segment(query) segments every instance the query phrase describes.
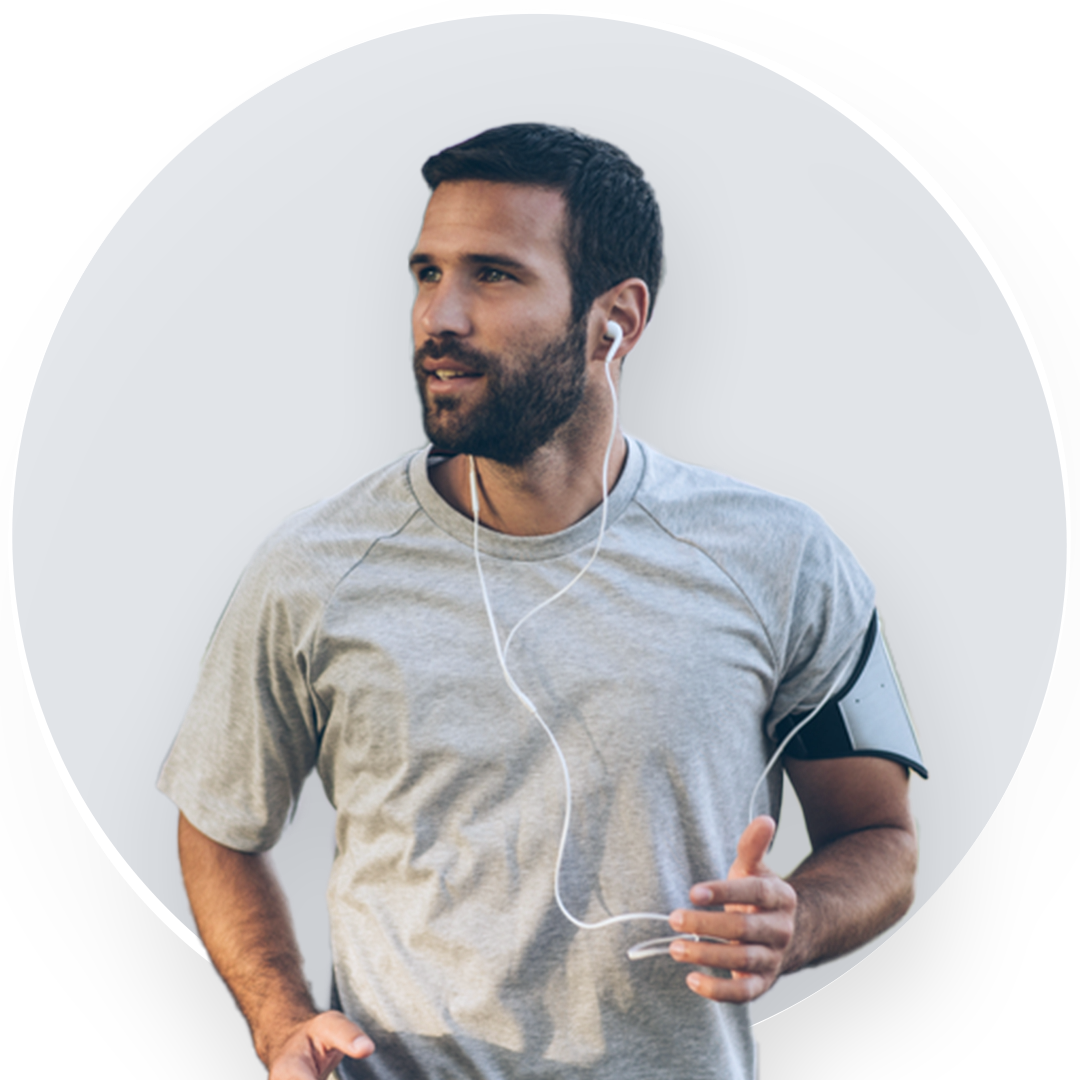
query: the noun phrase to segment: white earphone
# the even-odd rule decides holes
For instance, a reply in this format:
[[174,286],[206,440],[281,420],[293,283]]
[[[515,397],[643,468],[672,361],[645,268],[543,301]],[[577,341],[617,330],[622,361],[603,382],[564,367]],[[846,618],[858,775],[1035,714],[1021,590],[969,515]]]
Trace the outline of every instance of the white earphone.
[[621,344],[624,334],[620,325],[612,319],[606,322],[606,336],[613,339],[605,360],[606,365],[610,363]]

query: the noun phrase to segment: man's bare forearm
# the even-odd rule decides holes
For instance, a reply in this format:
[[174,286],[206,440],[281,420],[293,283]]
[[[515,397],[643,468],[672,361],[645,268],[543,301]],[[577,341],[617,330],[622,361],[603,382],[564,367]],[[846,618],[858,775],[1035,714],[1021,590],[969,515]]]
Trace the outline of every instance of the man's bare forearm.
[[852,951],[893,925],[909,908],[914,898],[914,876],[917,859],[917,845],[912,831],[902,827],[883,826],[866,828],[840,837],[811,854],[787,879],[798,895],[794,935],[781,970],[789,972],[825,961]]
[[317,1013],[302,967],[302,963],[285,897],[266,855],[242,853],[220,845],[195,828],[181,814],[178,841],[184,881],[199,932],[213,962],[232,993],[251,1028],[255,1050],[267,1065],[290,1032]]

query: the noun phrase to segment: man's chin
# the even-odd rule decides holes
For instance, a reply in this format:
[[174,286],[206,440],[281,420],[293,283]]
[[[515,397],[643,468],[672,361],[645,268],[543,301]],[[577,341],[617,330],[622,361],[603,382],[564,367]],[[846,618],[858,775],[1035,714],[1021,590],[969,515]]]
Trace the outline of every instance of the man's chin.
[[448,456],[475,453],[476,441],[470,438],[468,433],[449,428],[444,425],[437,425],[425,424],[425,433],[432,446],[437,453]]
[[521,447],[489,438],[479,438],[474,433],[458,430],[450,430],[443,426],[425,425],[425,432],[435,453],[449,457],[464,455],[470,455],[511,467],[518,467],[528,459],[529,454],[523,454]]
[[448,408],[446,402],[433,402],[427,395],[423,395],[423,427],[428,440],[434,445],[439,447],[456,445],[467,432],[463,430],[466,426],[462,422],[463,418],[458,408]]

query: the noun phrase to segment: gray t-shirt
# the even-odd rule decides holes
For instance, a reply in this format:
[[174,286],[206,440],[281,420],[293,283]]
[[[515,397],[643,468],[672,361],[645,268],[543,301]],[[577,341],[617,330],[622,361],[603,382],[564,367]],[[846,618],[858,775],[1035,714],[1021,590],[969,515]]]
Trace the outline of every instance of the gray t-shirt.
[[[206,654],[196,694],[158,782],[197,828],[229,848],[260,852],[277,842],[309,772],[315,768],[337,813],[335,860],[329,890],[336,986],[342,1009],[374,1037],[377,1054],[340,1070],[349,1077],[717,1078],[750,1080],[755,1066],[747,1009],[704,1001],[684,985],[688,968],[665,957],[630,962],[627,947],[671,931],[658,921],[580,931],[555,907],[553,876],[566,796],[560,765],[549,738],[508,689],[498,666],[474,562],[471,521],[446,505],[427,479],[427,451],[419,451],[288,520],[258,551],[233,594]],[[685,906],[692,883],[726,876],[747,818],[750,794],[769,757],[774,724],[795,708],[813,705],[856,661],[873,606],[873,588],[853,557],[815,514],[800,503],[673,461],[631,439],[626,466],[610,498],[608,528],[598,560],[567,594],[526,622],[510,645],[508,665],[563,747],[572,782],[573,816],[560,881],[564,903],[581,920]],[[566,583],[590,557],[599,526],[599,509],[559,534],[523,538],[481,529],[480,548],[493,609],[504,636],[522,615]],[[754,812],[779,812],[780,777],[774,770]]]

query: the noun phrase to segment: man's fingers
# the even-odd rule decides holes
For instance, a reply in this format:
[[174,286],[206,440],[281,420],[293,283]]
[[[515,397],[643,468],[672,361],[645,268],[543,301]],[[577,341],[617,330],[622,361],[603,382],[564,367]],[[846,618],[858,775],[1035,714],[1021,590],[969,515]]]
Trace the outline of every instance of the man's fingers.
[[370,1055],[376,1049],[371,1039],[354,1023],[339,1012],[326,1012],[314,1016],[295,1028],[270,1063],[269,1080],[325,1080],[344,1057],[361,1058]]
[[[690,890],[690,901],[700,906],[706,906],[727,903],[770,903],[770,893],[758,890],[757,882],[779,881],[763,861],[776,829],[775,821],[765,814],[754,819],[743,832],[738,843],[736,858],[723,882],[715,881],[696,884]],[[761,901],[754,898],[761,895]]]
[[737,972],[742,976],[755,973],[774,975],[777,967],[777,953],[775,949],[761,945],[747,945],[742,943],[720,944],[705,941],[697,942],[686,940],[679,940],[670,945],[670,954],[675,960],[711,968]]
[[700,972],[692,972],[687,977],[686,981],[689,988],[701,996],[714,1001],[744,1003],[759,997],[771,984],[772,980],[760,975],[752,974],[744,977],[726,979],[706,975]]
[[371,1054],[375,1048],[373,1041],[363,1032],[361,1028],[339,1012],[328,1012],[317,1015],[310,1023],[308,1035],[314,1041],[318,1041],[325,1051],[337,1050],[350,1057],[357,1058],[365,1057]]
[[767,945],[747,945],[737,942],[723,945],[712,942],[677,941],[672,943],[671,956],[678,961],[712,969],[715,975],[696,970],[687,975],[686,983],[694,993],[714,1001],[751,1002],[765,995],[777,978],[779,953],[777,949]]
[[725,880],[694,884],[689,896],[696,909],[678,909],[669,917],[672,928],[683,934],[723,939],[719,941],[683,939],[671,943],[670,954],[677,961],[730,972],[730,978],[719,978],[696,970],[687,976],[687,986],[696,993],[711,1000],[727,1002],[747,1002],[761,995],[772,985],[781,969],[783,957],[791,942],[798,898],[792,886],[771,872],[763,861],[776,829],[774,819],[764,815],[754,819],[743,832],[738,843],[736,858]]
[[794,890],[782,879],[774,876],[762,877],[751,876],[723,881],[714,881],[697,884],[690,891],[690,899],[696,905],[703,907],[731,904],[752,905],[763,910],[793,908],[796,898]]
[[793,922],[786,912],[762,912],[750,913],[739,911],[711,912],[679,909],[670,916],[670,926],[679,933],[715,938],[742,945],[762,945],[775,949],[784,949],[789,944],[793,928]]

